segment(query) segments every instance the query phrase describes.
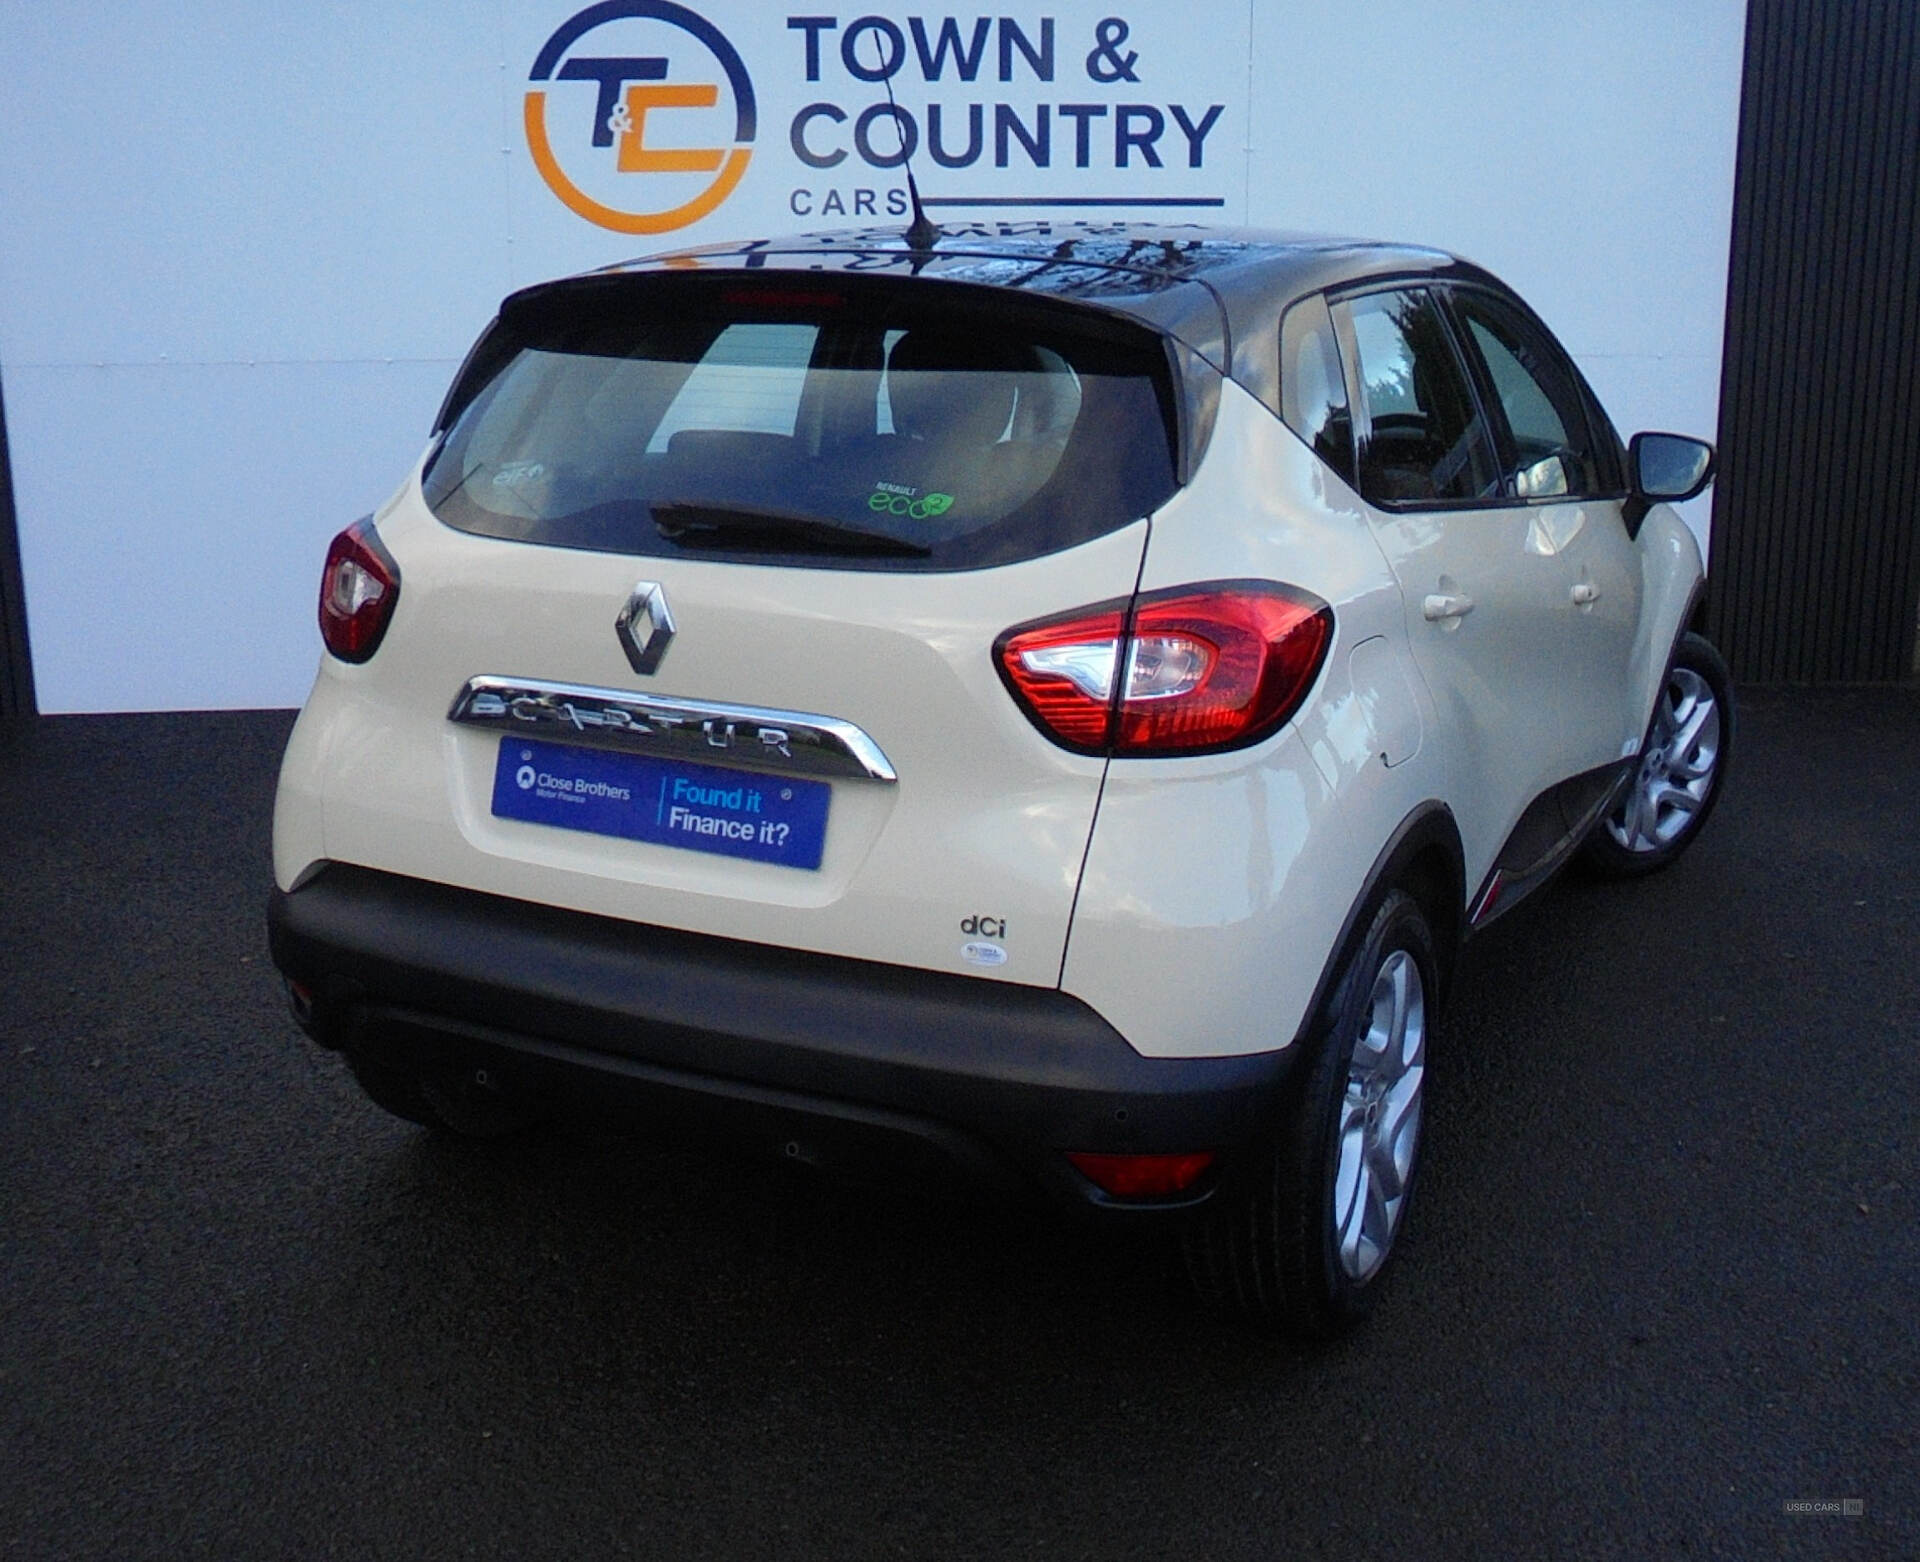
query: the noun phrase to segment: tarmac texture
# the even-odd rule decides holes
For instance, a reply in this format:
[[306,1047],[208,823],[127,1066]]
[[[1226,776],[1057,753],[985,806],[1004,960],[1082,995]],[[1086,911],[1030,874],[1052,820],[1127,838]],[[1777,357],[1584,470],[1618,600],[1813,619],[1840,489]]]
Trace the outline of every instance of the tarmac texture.
[[[647,1558],[1920,1557],[1920,1104],[1920,690],[1762,691],[1745,694],[1730,792],[1695,849],[1668,873],[1632,886],[1562,879],[1471,946],[1431,1069],[1425,1178],[1382,1310],[1347,1342],[1299,1351],[1221,1325],[1192,1303],[1160,1246],[1112,1241],[1015,1211],[936,1203],[586,1130],[552,1129],[500,1147],[455,1145],[383,1115],[292,1026],[264,947],[271,795],[289,712],[46,719],[0,747],[0,1432],[0,1556],[18,1559],[492,1557]],[[1860,1515],[1790,1509],[1857,1499]]]

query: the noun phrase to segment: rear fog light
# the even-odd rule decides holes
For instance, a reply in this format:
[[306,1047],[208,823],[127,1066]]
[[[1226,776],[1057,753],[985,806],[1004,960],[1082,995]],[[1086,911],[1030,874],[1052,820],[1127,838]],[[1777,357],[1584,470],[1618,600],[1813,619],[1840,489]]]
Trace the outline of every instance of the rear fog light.
[[1189,1190],[1215,1161],[1215,1151],[1164,1154],[1105,1154],[1069,1151],[1067,1158],[1077,1169],[1104,1192],[1115,1197],[1164,1197]]

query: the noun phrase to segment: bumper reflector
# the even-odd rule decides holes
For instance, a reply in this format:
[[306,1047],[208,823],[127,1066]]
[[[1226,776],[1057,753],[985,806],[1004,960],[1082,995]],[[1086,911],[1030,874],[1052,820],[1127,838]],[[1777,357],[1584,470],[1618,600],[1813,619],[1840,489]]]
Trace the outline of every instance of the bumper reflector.
[[1215,1160],[1215,1151],[1203,1151],[1168,1154],[1104,1154],[1069,1151],[1067,1158],[1086,1177],[1107,1194],[1117,1197],[1156,1197],[1182,1193],[1192,1187]]

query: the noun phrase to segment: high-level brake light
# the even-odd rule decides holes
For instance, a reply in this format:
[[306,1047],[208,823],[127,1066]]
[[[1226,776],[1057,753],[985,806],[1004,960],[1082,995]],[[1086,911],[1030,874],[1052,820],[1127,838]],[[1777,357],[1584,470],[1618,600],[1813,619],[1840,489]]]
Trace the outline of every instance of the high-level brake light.
[[[1261,741],[1294,714],[1318,673],[1332,634],[1332,610],[1322,599],[1293,587],[1267,582],[1227,580],[1143,594],[1128,615],[1124,604],[1104,604],[1008,630],[995,645],[998,667],[1014,698],[1042,731],[1067,748],[1130,757],[1156,757],[1221,751]],[[1124,687],[1116,689],[1116,669],[1123,667]]]

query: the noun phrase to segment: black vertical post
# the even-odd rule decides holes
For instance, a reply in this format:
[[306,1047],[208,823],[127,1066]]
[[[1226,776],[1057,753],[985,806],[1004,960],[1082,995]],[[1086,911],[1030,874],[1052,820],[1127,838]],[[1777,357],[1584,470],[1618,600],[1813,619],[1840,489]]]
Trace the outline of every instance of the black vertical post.
[[1739,137],[1720,424],[1722,459],[1713,520],[1709,626],[1739,677],[1753,681],[1892,682],[1914,675],[1920,579],[1920,216],[1920,8],[1910,0],[1749,0]]
[[19,548],[3,389],[0,389],[0,728],[10,728],[30,721],[37,712],[26,618],[25,596]]

